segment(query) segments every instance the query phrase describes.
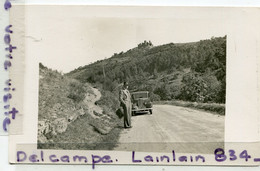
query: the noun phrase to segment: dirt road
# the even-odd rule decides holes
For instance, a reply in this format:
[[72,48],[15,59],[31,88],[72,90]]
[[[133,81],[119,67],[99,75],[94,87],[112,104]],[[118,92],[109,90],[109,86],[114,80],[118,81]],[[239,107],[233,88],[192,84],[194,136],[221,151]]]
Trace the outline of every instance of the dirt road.
[[167,105],[154,105],[153,114],[143,114],[132,117],[132,128],[123,130],[120,136],[118,146],[114,149],[120,151],[127,150],[159,152],[168,152],[174,149],[177,152],[200,153],[212,153],[216,148],[224,146],[224,116],[214,115],[214,114],[182,107]]

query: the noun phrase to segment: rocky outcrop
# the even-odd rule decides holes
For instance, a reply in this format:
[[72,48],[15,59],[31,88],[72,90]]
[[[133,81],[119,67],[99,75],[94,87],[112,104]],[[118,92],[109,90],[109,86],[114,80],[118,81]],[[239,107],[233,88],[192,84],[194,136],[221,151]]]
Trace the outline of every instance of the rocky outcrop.
[[[95,103],[101,98],[101,94],[99,90],[95,88],[88,86],[92,91],[87,92],[82,106],[78,105],[77,107],[73,106],[68,107],[67,103],[62,102],[54,104],[52,108],[49,109],[50,115],[49,113],[50,119],[45,119],[39,120],[38,125],[38,143],[48,143],[52,142],[52,137],[61,134],[67,130],[69,124],[71,124],[82,116],[86,114],[90,115],[88,124],[92,126],[95,131],[103,135],[107,134],[111,131],[112,127],[111,123],[111,119],[100,106]],[[47,103],[44,100],[43,103]]]
[[51,122],[49,120],[46,119],[38,121],[38,140],[40,143],[44,143],[48,142],[48,140],[46,136],[47,134],[51,134],[53,129],[51,126]]
[[55,119],[52,124],[54,128],[53,133],[54,134],[58,133],[62,133],[66,131],[68,124],[67,120],[64,118],[57,118],[59,119]]

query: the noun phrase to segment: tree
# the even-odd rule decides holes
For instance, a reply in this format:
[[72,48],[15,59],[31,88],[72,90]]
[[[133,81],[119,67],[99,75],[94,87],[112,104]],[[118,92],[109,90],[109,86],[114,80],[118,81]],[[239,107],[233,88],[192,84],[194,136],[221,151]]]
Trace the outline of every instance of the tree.
[[195,73],[190,73],[192,72],[185,74],[182,80],[183,86],[182,84],[181,93],[181,97],[179,97],[183,100],[197,102],[204,102],[205,97],[207,93],[207,85],[205,81],[197,74]]
[[153,72],[154,78],[158,78],[158,73],[156,68],[155,67]]

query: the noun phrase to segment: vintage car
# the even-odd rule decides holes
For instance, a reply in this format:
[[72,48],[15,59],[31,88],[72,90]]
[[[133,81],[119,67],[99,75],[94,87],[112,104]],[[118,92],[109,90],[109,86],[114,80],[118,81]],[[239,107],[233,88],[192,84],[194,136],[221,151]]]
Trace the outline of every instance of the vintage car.
[[149,96],[149,92],[147,91],[137,91],[139,92],[135,92],[131,93],[132,101],[132,114],[133,116],[137,114],[137,113],[141,113],[148,112],[151,114],[152,114],[152,104],[151,99],[150,101],[148,94]]

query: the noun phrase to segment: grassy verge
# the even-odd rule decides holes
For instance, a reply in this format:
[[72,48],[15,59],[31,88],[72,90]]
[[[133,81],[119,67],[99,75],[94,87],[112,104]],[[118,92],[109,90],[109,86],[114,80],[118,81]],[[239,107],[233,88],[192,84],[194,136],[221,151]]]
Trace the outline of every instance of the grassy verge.
[[52,142],[46,143],[38,143],[38,148],[43,149],[54,149],[75,150],[113,150],[113,149],[117,144],[119,137],[119,135],[122,129],[118,126],[115,126],[108,134],[104,135],[101,134],[92,127],[89,123],[89,122],[94,120],[88,115],[83,115],[78,119],[74,122],[68,126],[67,130],[63,133],[56,136],[52,137]]
[[219,114],[220,115],[225,115],[225,104],[209,103],[201,103],[193,102],[181,101],[176,100],[172,101],[156,101],[152,103],[155,104],[166,104],[179,106],[192,108],[194,109],[198,109],[208,111]]

